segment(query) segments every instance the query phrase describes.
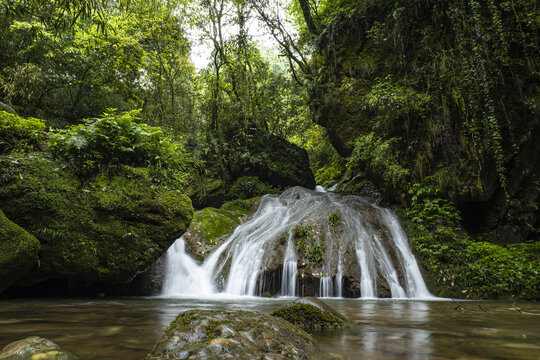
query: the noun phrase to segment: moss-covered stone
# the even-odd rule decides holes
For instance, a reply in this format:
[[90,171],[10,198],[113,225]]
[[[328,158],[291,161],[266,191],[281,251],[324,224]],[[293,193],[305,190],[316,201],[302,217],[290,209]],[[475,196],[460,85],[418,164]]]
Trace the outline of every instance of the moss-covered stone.
[[29,272],[33,266],[37,266],[37,257],[40,245],[37,239],[22,228],[8,219],[0,209],[0,292],[19,280]]
[[147,169],[122,167],[113,175],[99,174],[95,178],[83,183],[64,163],[36,155],[0,157],[0,207],[8,217],[37,238],[41,242],[40,267],[27,281],[35,281],[50,278],[64,278],[83,281],[128,282],[138,273],[148,268],[188,227],[193,211],[189,198],[177,191],[154,185],[149,176]]
[[226,239],[234,230],[239,225],[247,219],[249,215],[255,211],[260,198],[256,197],[248,200],[237,200],[228,202],[218,209],[209,207],[195,212],[190,226],[184,235],[189,253],[196,258],[201,260],[209,253]]
[[247,311],[191,310],[180,314],[170,325],[154,348],[152,353],[147,356],[145,360],[194,359],[221,359],[225,358],[244,359],[312,359],[314,348],[314,342],[310,335],[288,322],[281,319],[257,312]]
[[76,360],[79,358],[70,352],[59,347],[58,345],[47,339],[38,337],[31,337],[8,344],[0,353],[0,360]]
[[292,304],[278,309],[269,314],[281,318],[297,326],[307,329],[332,328],[345,328],[349,326],[346,318],[341,314],[331,308],[320,300],[313,298],[301,298]]
[[315,182],[314,177],[309,166],[309,158],[305,150],[283,139],[273,135],[252,129],[246,136],[240,137],[234,142],[229,155],[229,169],[234,178],[238,178],[242,176],[256,176],[263,181],[273,186],[280,187],[285,187],[298,185],[310,188],[315,187]]

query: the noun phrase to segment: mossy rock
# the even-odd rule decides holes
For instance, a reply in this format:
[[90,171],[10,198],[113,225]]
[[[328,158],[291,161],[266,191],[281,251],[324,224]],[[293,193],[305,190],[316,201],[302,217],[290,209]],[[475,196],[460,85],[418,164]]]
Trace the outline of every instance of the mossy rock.
[[312,359],[314,350],[314,341],[310,335],[288,322],[262,313],[250,311],[189,310],[180,314],[170,325],[154,348],[152,353],[147,356],[145,360],[200,359],[221,359],[225,358],[246,359]]
[[315,188],[315,180],[309,165],[309,160],[307,151],[277,136],[250,128],[250,132],[246,136],[237,138],[229,153],[229,169],[231,174],[236,178],[244,176],[256,176],[261,180],[273,186],[281,188],[298,185],[310,188]]
[[347,318],[321,301],[315,298],[301,298],[292,304],[278,309],[269,314],[284,319],[297,326],[307,329],[334,328],[345,328],[349,326]]
[[99,174],[96,178],[84,183],[62,162],[53,161],[41,156],[26,155],[19,157],[0,157],[0,207],[8,217],[37,238],[41,242],[40,269],[26,282],[33,282],[50,278],[64,278],[82,281],[99,281],[111,283],[125,283],[150,266],[189,226],[193,211],[189,198],[180,192],[153,185],[147,169],[122,167],[113,175]]
[[226,203],[219,209],[209,207],[195,212],[190,226],[184,235],[189,253],[197,259],[202,260],[208,254],[225,240],[233,232],[236,227],[242,223],[256,210],[260,197],[256,197],[251,199],[230,201]]
[[38,337],[30,337],[8,344],[0,353],[0,360],[76,360],[79,358],[70,352],[63,349],[53,342],[47,339]]
[[39,241],[32,235],[19,226],[8,219],[0,209],[0,292],[19,280],[31,270],[33,266],[37,265],[38,252],[40,247]]

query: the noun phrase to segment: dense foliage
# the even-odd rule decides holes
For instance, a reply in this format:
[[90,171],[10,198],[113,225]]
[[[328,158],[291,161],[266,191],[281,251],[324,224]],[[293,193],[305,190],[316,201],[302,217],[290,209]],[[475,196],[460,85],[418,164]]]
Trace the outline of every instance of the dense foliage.
[[484,241],[480,238],[475,239],[465,232],[461,226],[461,214],[451,202],[441,197],[440,190],[432,184],[414,184],[411,191],[412,205],[402,213],[411,236],[411,241],[433,280],[433,284],[441,296],[481,298],[514,297],[528,299],[537,299],[540,293],[540,243],[535,241],[509,245],[500,245]]
[[22,118],[16,115],[0,110],[0,154],[4,154],[16,151],[28,151],[36,149],[43,137],[46,127],[43,121],[39,119],[29,118]]
[[136,123],[137,111],[117,114],[105,114],[104,118],[87,120],[85,124],[74,126],[54,134],[51,138],[49,144],[49,149],[54,155],[67,161],[79,175],[84,176],[94,175],[99,172],[113,170],[122,164],[135,167],[148,167],[160,183],[167,184],[173,183],[180,184],[188,169],[189,157],[181,143],[172,141],[165,137],[161,129],[143,124]]

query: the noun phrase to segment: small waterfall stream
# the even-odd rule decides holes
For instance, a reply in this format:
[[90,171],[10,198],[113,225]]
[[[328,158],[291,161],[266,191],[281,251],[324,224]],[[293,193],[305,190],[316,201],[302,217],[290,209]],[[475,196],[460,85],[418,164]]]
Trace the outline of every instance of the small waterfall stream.
[[[163,296],[194,295],[206,295],[220,293],[236,295],[262,295],[266,290],[282,296],[297,296],[312,295],[322,297],[350,296],[366,298],[373,298],[382,296],[398,298],[432,298],[423,280],[419,267],[411,251],[406,235],[394,213],[362,197],[341,195],[327,192],[319,186],[315,191],[295,186],[279,196],[268,195],[263,198],[257,212],[241,225],[200,264],[186,254],[184,238],[179,238],[166,254],[167,269],[162,292]],[[268,285],[279,280],[279,287]],[[329,214],[334,214],[335,219],[331,222]]]

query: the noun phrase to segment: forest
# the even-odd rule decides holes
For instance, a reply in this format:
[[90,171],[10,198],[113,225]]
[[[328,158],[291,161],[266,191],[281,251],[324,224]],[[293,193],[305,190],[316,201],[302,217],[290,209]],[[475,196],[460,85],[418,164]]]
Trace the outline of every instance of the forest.
[[[349,298],[433,298],[509,301],[516,313],[525,314],[515,303],[540,300],[540,6],[533,0],[0,0],[0,301],[54,297],[178,295],[166,271],[212,273],[208,284],[199,277],[194,280],[196,294],[206,285],[209,292],[267,297],[306,296]],[[249,243],[265,243],[248,255],[252,268],[240,267],[240,249]],[[202,315],[193,313],[170,324],[181,331]],[[295,346],[303,349],[291,358],[312,358],[293,328]],[[169,359],[163,343],[146,359]],[[181,268],[171,268],[170,252],[175,247]],[[534,357],[539,349],[529,346],[523,355]],[[249,316],[239,325],[256,327]],[[474,307],[459,304],[454,310],[469,311]],[[201,348],[197,359],[211,356]],[[110,358],[134,358],[116,354]],[[342,321],[331,319],[334,328]]]

